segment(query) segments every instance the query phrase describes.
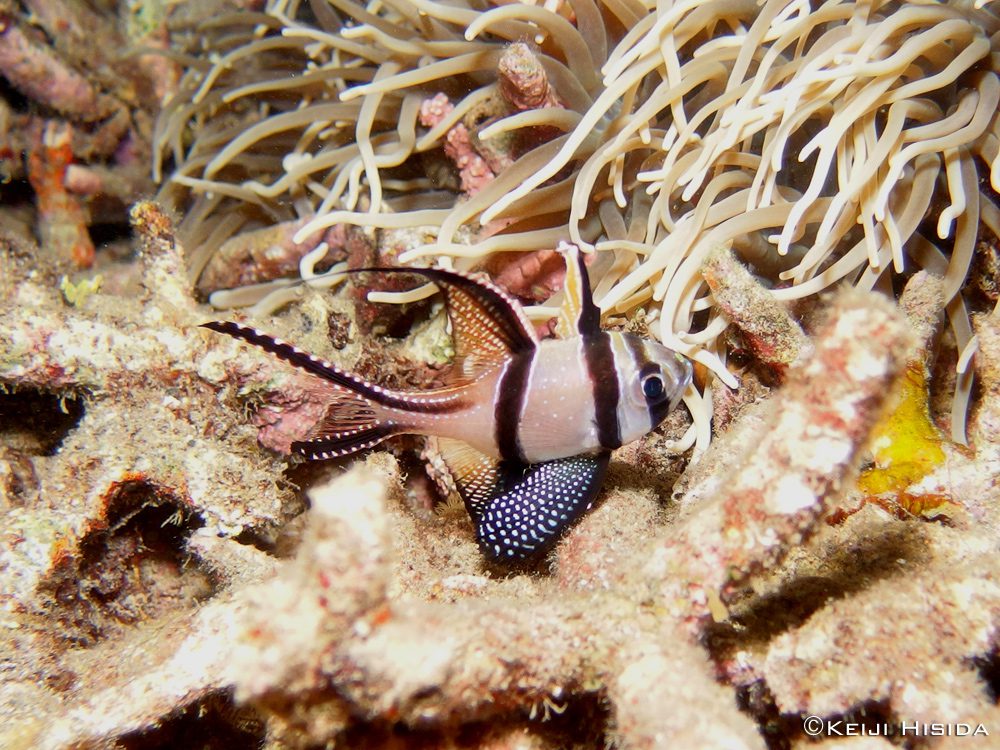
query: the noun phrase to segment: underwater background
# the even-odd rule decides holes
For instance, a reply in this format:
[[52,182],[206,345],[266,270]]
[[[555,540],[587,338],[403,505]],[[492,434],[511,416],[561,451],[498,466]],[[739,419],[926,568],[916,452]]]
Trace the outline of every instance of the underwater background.
[[[1000,748],[1000,441],[1000,4],[994,1],[622,0],[370,0],[0,0],[0,748],[851,748]],[[654,432],[614,452],[598,502],[539,563],[511,571],[487,563],[433,441],[404,436],[354,458],[305,463],[290,448],[321,425],[327,403],[312,377],[199,325],[221,319],[252,324],[382,386],[418,391],[442,384],[456,353],[441,302],[430,284],[344,272],[369,266],[432,266],[485,275],[520,303],[540,335],[549,336],[564,296],[563,241],[583,249],[604,328],[652,337],[692,360],[696,373],[680,407]]]

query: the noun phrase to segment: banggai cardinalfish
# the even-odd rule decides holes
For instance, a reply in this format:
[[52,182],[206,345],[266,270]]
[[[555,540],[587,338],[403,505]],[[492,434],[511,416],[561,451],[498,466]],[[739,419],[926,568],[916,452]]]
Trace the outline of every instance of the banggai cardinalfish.
[[691,380],[692,367],[685,357],[648,338],[600,330],[600,311],[593,301],[586,267],[575,247],[563,245],[567,266],[563,305],[557,323],[557,338],[539,340],[518,302],[490,282],[453,271],[425,268],[375,268],[359,270],[388,274],[412,274],[432,281],[444,292],[457,356],[445,386],[421,392],[399,391],[378,386],[259,331],[231,322],[208,322],[205,327],[244,340],[319,378],[329,404],[309,440],[292,443],[293,450],[311,459],[337,458],[373,447],[390,436],[408,433],[437,436],[439,450],[472,519],[483,554],[494,563],[524,563],[540,556],[591,506],[604,478],[611,450],[641,437],[657,426],[677,404]]

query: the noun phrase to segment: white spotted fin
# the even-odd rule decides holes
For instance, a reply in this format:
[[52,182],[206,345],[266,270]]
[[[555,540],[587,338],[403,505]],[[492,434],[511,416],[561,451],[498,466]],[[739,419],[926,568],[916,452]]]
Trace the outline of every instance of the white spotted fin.
[[456,440],[439,439],[437,448],[449,469],[475,527],[476,537],[484,556],[492,562],[506,565],[530,563],[549,551],[565,531],[590,508],[602,484],[609,461],[609,452],[587,454],[527,465],[493,459]]

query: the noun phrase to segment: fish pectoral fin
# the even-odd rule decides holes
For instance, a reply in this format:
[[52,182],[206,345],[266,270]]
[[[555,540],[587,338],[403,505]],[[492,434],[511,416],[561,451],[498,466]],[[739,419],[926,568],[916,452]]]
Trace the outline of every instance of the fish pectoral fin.
[[594,303],[587,270],[583,257],[575,245],[563,242],[558,248],[564,257],[567,268],[564,286],[564,296],[557,322],[556,333],[561,339],[584,335],[592,335],[600,332],[600,310]]
[[600,489],[608,466],[610,453],[603,452],[558,459],[530,465],[501,465],[498,487],[477,523],[477,537],[484,555],[494,563],[515,564],[533,560],[546,553],[571,526],[590,508]]

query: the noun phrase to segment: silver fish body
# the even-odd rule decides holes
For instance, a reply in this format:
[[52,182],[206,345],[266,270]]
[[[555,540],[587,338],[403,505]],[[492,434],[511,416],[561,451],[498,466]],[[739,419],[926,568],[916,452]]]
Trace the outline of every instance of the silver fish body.
[[[441,398],[441,407],[423,410],[383,409],[378,419],[404,432],[459,439],[487,456],[530,464],[615,448],[634,441],[655,428],[677,404],[691,380],[691,366],[686,359],[656,342],[620,332],[601,332],[595,335],[541,341],[536,349],[516,355],[462,389],[455,400]],[[430,392],[421,397],[447,396],[446,392]]]
[[678,402],[691,380],[691,365],[685,358],[655,342],[625,333],[601,332],[572,339],[550,340],[541,343],[531,365],[518,416],[515,440],[522,461],[533,463],[585,453],[618,448],[643,436],[659,425]]

